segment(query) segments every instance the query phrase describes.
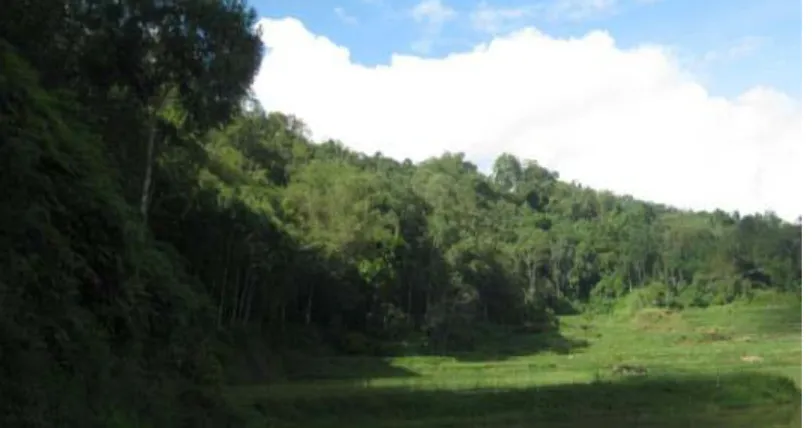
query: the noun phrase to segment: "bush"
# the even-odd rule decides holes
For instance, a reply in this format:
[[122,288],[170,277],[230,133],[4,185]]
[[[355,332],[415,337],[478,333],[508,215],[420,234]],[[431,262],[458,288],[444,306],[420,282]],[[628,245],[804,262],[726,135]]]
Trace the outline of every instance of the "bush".
[[685,307],[698,307],[703,308],[710,305],[713,296],[709,292],[699,285],[692,283],[682,288],[676,300]]
[[618,301],[613,311],[620,315],[632,315],[646,308],[671,308],[676,309],[680,307],[679,303],[675,301],[670,290],[665,284],[659,283],[654,283],[647,286],[640,287],[633,290]]
[[343,335],[340,345],[340,350],[345,353],[352,355],[369,355],[374,353],[375,349],[373,342],[364,334],[357,332],[350,332]]

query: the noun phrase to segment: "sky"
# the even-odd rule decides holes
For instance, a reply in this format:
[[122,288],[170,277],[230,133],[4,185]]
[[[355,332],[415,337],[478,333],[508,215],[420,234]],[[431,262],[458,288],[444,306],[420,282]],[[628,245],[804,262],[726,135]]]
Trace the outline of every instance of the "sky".
[[486,173],[499,153],[509,152],[559,172],[562,179],[683,208],[747,213],[771,211],[790,221],[801,215],[801,200],[797,197],[801,171],[801,2],[780,0],[335,0],[253,0],[267,52],[252,88],[266,109],[294,115],[306,121],[316,141],[332,138],[370,155],[378,151],[392,158],[419,161],[448,152],[463,152]]

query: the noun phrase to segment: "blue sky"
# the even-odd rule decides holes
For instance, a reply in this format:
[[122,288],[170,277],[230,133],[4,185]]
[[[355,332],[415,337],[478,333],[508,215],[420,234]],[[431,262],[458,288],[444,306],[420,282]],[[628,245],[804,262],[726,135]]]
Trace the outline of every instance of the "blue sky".
[[502,0],[478,1],[448,0],[441,2],[444,19],[432,21],[430,13],[414,14],[421,2],[412,0],[257,0],[251,3],[262,17],[293,17],[303,22],[309,30],[351,50],[353,62],[366,65],[388,64],[392,53],[411,53],[426,57],[441,57],[453,52],[464,51],[501,33],[527,26],[533,26],[554,37],[579,37],[593,29],[607,30],[621,48],[650,43],[669,46],[713,95],[733,96],[757,85],[768,85],[800,100],[801,74],[801,6],[799,1],[783,0],[593,0]]

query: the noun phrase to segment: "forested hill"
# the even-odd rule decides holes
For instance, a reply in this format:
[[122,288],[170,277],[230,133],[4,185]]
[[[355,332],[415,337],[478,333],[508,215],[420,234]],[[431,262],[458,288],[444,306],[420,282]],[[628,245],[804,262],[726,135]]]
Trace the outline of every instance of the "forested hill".
[[394,352],[388,344],[424,337],[426,353],[462,349],[476,340],[471,325],[533,326],[554,331],[556,312],[603,307],[632,290],[645,289],[650,304],[675,306],[723,304],[765,288],[797,292],[801,283],[801,227],[770,216],[741,216],[724,213],[687,213],[561,182],[555,172],[506,154],[497,159],[492,177],[483,175],[461,155],[449,154],[417,164],[356,153],[335,142],[316,144],[308,140],[305,124],[281,114],[264,112],[246,96],[262,55],[259,38],[251,31],[255,17],[239,2],[69,1],[10,2],[0,19],[0,266],[0,426],[18,427],[241,426],[222,397],[223,365],[245,343],[266,343],[273,349],[297,348],[369,353]]

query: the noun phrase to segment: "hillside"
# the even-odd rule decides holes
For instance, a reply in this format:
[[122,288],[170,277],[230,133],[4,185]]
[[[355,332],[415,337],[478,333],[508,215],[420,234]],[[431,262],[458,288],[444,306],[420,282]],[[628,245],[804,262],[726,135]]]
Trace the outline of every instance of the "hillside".
[[[336,142],[314,144],[301,120],[263,111],[247,94],[261,57],[261,44],[253,29],[254,14],[239,2],[80,2],[64,8],[62,2],[41,0],[11,6],[0,21],[0,238],[0,345],[0,425],[19,427],[170,427],[245,426],[248,416],[224,386],[334,375],[339,369],[312,374],[327,359],[356,355],[381,374],[349,373],[346,378],[368,378],[408,372],[382,356],[416,355],[458,358],[501,358],[487,340],[535,333],[537,339],[515,351],[531,355],[568,350],[581,343],[561,329],[561,315],[617,311],[619,298],[630,305],[673,309],[724,305],[748,300],[765,292],[795,295],[801,287],[801,227],[768,215],[684,212],[562,182],[554,171],[507,154],[496,159],[493,176],[484,176],[460,154],[447,154],[417,164],[357,153]],[[34,21],[26,13],[32,7],[45,12]]]

